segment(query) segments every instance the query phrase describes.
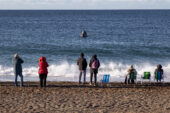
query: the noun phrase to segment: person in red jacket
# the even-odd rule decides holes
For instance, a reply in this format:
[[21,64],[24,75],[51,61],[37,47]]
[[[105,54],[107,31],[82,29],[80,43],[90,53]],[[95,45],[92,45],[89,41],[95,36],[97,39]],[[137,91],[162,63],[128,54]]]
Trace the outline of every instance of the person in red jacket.
[[40,86],[42,87],[46,87],[46,80],[48,72],[47,67],[48,67],[48,63],[46,62],[46,58],[44,57],[40,57],[39,62],[39,73],[38,71],[40,80]]

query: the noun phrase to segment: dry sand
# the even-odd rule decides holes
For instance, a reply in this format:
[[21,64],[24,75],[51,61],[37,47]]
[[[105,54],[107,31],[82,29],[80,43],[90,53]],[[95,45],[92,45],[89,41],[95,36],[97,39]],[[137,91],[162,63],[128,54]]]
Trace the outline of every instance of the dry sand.
[[23,113],[40,112],[51,113],[58,112],[58,113],[62,112],[79,113],[83,112],[84,113],[114,113],[112,112],[119,113],[170,113],[170,83],[162,84],[151,84],[139,85],[141,84],[134,85],[128,84],[130,85],[125,85],[122,83],[112,83],[110,88],[104,87],[94,87],[87,85],[89,84],[79,86],[77,83],[71,82],[48,82],[48,86],[45,88],[39,88],[39,82],[26,82],[24,87],[15,87],[13,82],[0,82],[0,113],[13,113],[18,112]]

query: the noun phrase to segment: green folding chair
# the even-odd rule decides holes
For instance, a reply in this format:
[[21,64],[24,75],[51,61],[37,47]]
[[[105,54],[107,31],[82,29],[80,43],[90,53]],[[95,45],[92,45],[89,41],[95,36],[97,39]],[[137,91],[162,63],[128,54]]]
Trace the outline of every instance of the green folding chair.
[[151,76],[150,72],[144,72],[144,75],[141,75],[141,85],[143,82],[143,80],[149,80],[150,84],[151,82]]

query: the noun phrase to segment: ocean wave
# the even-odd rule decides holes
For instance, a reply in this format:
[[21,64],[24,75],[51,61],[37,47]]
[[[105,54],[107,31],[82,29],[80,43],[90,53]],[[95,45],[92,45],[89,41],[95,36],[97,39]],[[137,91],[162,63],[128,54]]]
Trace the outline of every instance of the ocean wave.
[[[48,80],[53,81],[77,81],[79,73],[78,66],[75,64],[70,63],[66,61],[60,64],[51,64],[48,68]],[[103,75],[106,74],[110,74],[111,78],[111,81],[123,81],[127,73],[128,67],[129,69],[129,64],[118,63],[114,62],[109,62],[111,63],[105,63],[107,64],[102,63],[99,69],[98,78],[98,80],[102,79]],[[154,71],[156,67],[156,65],[153,65],[149,63],[143,63],[139,64],[134,64],[134,66],[138,73],[137,78],[139,81],[144,72],[151,72],[151,79],[154,80]],[[38,73],[39,66],[35,67],[23,67],[23,75],[26,81],[39,80]],[[0,65],[0,81],[10,81],[14,79],[13,67],[3,67],[3,65]],[[165,78],[165,81],[169,81],[170,79],[170,77],[168,76],[170,73],[170,69],[169,71],[170,65],[170,64],[166,65],[163,65],[164,74]],[[90,74],[90,70],[88,66],[87,71],[87,80],[89,80]]]

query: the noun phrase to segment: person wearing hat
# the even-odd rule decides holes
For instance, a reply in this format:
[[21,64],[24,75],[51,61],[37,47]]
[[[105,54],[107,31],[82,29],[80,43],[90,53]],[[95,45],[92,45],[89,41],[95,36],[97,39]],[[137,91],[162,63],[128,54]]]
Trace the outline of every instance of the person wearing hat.
[[23,86],[23,80],[22,69],[22,65],[21,64],[25,62],[20,58],[18,54],[16,53],[14,56],[13,60],[12,61],[14,67],[15,81],[15,86],[18,86],[17,81],[18,75],[19,75],[21,79],[20,84],[20,86]]
[[130,77],[131,73],[135,73],[136,76],[137,74],[136,68],[135,70],[133,66],[134,65],[130,65],[130,67],[127,72],[127,74],[125,78],[125,85],[128,81],[128,83],[134,83],[134,79],[133,76],[131,80]]
[[84,54],[82,53],[81,52],[80,57],[77,61],[77,66],[78,64],[80,73],[79,75],[79,84],[81,84],[81,77],[83,73],[84,79],[84,85],[86,82],[86,74],[87,62],[85,58],[84,59]]

